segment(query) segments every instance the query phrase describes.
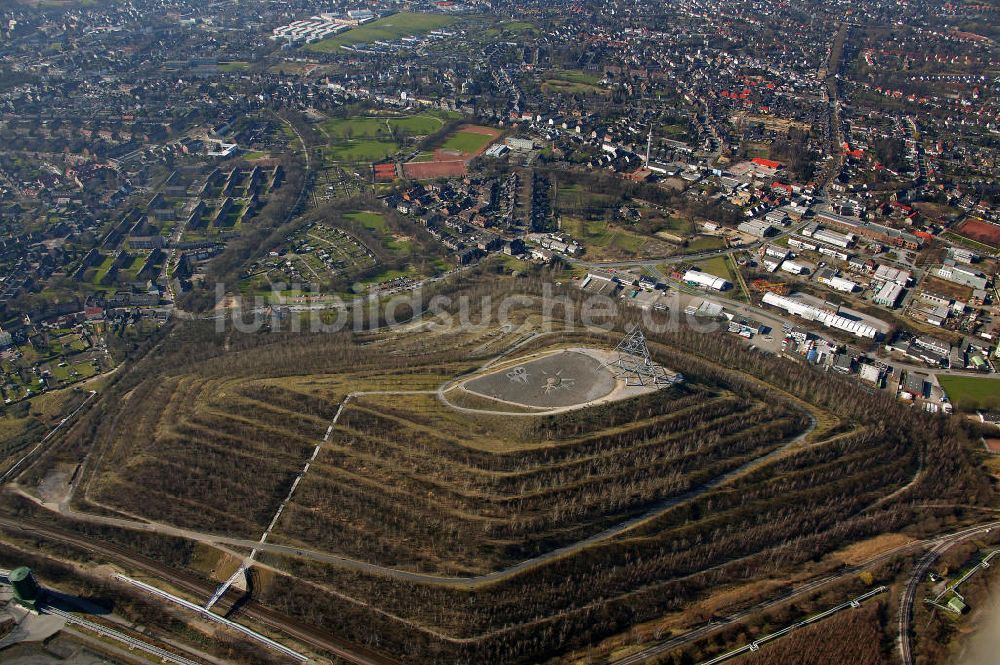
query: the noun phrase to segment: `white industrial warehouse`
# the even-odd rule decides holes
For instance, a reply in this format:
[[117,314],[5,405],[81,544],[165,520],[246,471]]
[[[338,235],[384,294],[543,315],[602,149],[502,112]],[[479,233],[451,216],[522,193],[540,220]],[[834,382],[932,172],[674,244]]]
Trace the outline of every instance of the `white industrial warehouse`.
[[729,282],[724,279],[711,274],[695,270],[688,270],[683,277],[684,282],[691,284],[720,291],[724,291],[732,286]]
[[879,331],[872,326],[841,316],[834,312],[814,306],[800,300],[769,292],[764,295],[762,302],[779,308],[810,321],[817,321],[828,327],[843,330],[859,337],[873,339],[877,337]]

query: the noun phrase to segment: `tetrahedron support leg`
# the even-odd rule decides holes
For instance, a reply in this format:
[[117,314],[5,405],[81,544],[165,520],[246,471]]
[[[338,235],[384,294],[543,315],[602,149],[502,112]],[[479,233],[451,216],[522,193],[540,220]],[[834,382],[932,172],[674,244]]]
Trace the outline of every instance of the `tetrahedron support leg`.
[[614,350],[616,358],[605,365],[613,371],[616,377],[623,380],[627,386],[672,385],[683,380],[682,375],[669,372],[652,360],[645,337],[639,325],[635,325],[626,335]]

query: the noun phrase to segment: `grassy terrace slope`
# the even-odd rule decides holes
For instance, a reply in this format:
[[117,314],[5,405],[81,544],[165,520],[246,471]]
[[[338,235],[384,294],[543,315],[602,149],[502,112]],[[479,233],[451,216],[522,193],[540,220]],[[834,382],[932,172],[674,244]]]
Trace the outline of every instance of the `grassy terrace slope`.
[[[829,553],[887,532],[936,533],[951,516],[924,505],[985,502],[991,495],[970,469],[960,423],[901,407],[890,399],[858,392],[854,384],[783,359],[749,351],[728,337],[682,330],[651,336],[651,351],[664,365],[685,374],[686,384],[668,391],[555,415],[508,417],[450,410],[436,398],[435,387],[470,373],[501,352],[529,355],[556,346],[613,346],[621,333],[537,333],[543,320],[539,306],[524,303],[513,311],[519,328],[454,331],[402,329],[366,334],[216,334],[210,322],[180,322],[159,350],[125,371],[101,403],[77,422],[59,453],[63,463],[86,461],[74,503],[80,510],[149,518],[212,533],[258,538],[347,395],[364,391],[432,391],[358,395],[349,401],[271,533],[268,542],[292,544],[303,551],[261,552],[261,563],[290,575],[258,589],[257,601],[316,625],[333,626],[346,638],[377,645],[405,662],[494,663],[537,662],[666,614],[684,612],[700,599],[724,588],[814,571]],[[461,292],[473,298],[507,296],[505,283],[490,276]],[[346,566],[313,553],[335,553],[376,567]],[[512,569],[513,565],[561,548],[561,555]],[[542,287],[522,279],[523,291],[537,297]],[[38,464],[34,481],[46,475],[46,464]],[[612,528],[630,519],[638,520],[624,531]]]

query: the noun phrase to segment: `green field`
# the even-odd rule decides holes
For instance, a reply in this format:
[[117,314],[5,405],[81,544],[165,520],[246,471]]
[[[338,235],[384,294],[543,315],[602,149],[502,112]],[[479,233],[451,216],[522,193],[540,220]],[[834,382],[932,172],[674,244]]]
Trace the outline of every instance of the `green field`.
[[544,75],[544,80],[541,86],[543,92],[550,93],[577,94],[606,94],[607,91],[597,86],[601,77],[578,70],[555,70]]
[[55,342],[54,346],[58,345],[62,353],[69,353],[83,351],[88,348],[88,344],[76,334],[71,333],[60,336]]
[[114,263],[114,256],[107,256],[99,266],[98,266],[93,278],[93,284],[97,285],[101,283],[105,276],[110,270]]
[[88,378],[96,374],[96,370],[91,362],[83,362],[61,367],[57,365],[50,367],[54,378],[60,382],[71,382]]
[[559,80],[548,80],[543,83],[541,87],[543,92],[548,93],[577,94],[608,94],[605,90],[596,86],[580,83],[576,83]]
[[594,192],[580,183],[564,184],[559,183],[555,200],[555,206],[560,210],[571,210],[583,211],[593,208],[604,208],[614,204],[617,199],[615,195]]
[[414,136],[418,136],[430,134],[437,130],[443,125],[443,121],[434,115],[426,113],[416,115],[395,117],[368,116],[349,118],[332,118],[325,121],[321,124],[322,129],[330,137],[341,139],[389,139],[392,135],[392,130]]
[[394,154],[400,149],[396,142],[364,139],[358,140],[351,139],[342,144],[329,146],[324,149],[324,157],[330,162],[372,162],[382,160]]
[[308,50],[324,52],[336,51],[342,47],[381,41],[395,41],[403,37],[422,35],[436,29],[447,27],[457,21],[453,17],[436,14],[408,12],[400,12],[357,27],[328,39],[306,46]]
[[411,278],[419,276],[416,270],[413,266],[408,266],[406,270],[401,270],[387,269],[369,278],[360,281],[359,284],[378,284],[396,279],[402,277],[409,277]]
[[696,263],[700,270],[725,279],[734,285],[738,283],[736,276],[733,273],[726,256],[717,256],[710,259],[701,260]]
[[533,23],[522,21],[510,21],[512,22],[503,23],[501,27],[505,30],[515,34],[523,34],[527,33],[534,34],[538,34],[538,29]]
[[562,221],[562,230],[585,246],[588,257],[595,259],[610,258],[624,256],[637,256],[644,245],[650,242],[650,238],[637,234],[617,226],[613,226],[602,220],[583,220],[579,218],[563,216]]
[[1000,409],[1000,381],[988,378],[969,376],[938,375],[938,380],[956,409],[970,411],[981,409],[989,410]]
[[595,85],[600,81],[601,77],[595,74],[588,73],[581,70],[555,70],[545,76],[551,80],[556,80],[589,85]]
[[387,228],[386,221],[382,215],[377,213],[366,211],[359,211],[345,214],[344,217],[359,223],[367,229],[379,233],[385,233]]
[[[365,228],[381,236],[383,246],[397,256],[402,257],[409,256],[413,251],[413,244],[411,240],[405,237],[395,235],[389,227],[385,218],[379,213],[368,211],[358,211],[345,214],[344,217],[359,223]],[[385,281],[386,277],[379,275],[377,281]],[[409,275],[410,271],[393,276]]]
[[475,153],[493,140],[493,137],[488,135],[466,130],[462,130],[450,135],[441,147],[446,150],[452,150],[464,153]]
[[134,281],[139,271],[145,263],[147,257],[143,255],[136,255],[128,267],[124,268],[121,272],[125,279],[129,281]]
[[666,124],[660,126],[658,134],[659,133],[670,138],[684,140],[688,138],[688,128],[686,125],[676,124]]
[[394,154],[401,148],[397,139],[402,139],[402,135],[415,136],[423,136],[433,133],[442,127],[444,121],[434,113],[422,113],[417,115],[403,116],[361,116],[349,118],[331,118],[323,122],[320,126],[322,130],[331,141],[331,145],[324,147],[324,158],[330,162],[372,162],[382,160]]
[[725,242],[722,238],[714,236],[698,236],[687,243],[687,251],[694,253],[725,248]]
[[220,62],[218,65],[219,70],[223,72],[229,73],[243,71],[249,69],[250,63],[243,61],[231,61],[229,62]]

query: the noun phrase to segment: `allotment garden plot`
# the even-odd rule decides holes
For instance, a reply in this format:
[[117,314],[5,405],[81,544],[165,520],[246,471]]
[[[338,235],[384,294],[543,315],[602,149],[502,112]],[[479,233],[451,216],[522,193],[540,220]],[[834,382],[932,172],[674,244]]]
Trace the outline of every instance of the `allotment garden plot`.
[[257,290],[267,289],[276,284],[322,284],[363,271],[378,264],[375,255],[363,242],[345,230],[333,227],[323,223],[312,223],[301,229],[292,236],[283,252],[275,252],[276,256],[270,256],[257,262],[250,270],[249,280]]

